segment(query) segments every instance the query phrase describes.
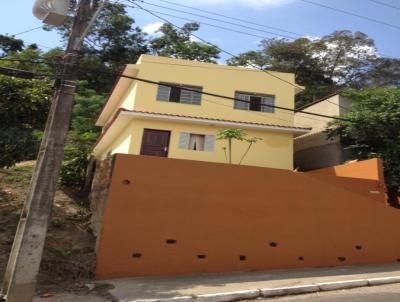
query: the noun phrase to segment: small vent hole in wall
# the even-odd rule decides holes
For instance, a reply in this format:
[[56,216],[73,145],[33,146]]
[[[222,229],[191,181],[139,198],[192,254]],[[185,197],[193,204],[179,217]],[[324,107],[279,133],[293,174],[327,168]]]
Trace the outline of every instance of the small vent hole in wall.
[[244,255],[240,255],[239,258],[240,261],[246,261],[247,257]]
[[303,261],[304,259],[305,258],[301,256],[299,257],[298,258],[299,261]]
[[121,182],[125,185],[129,185],[130,184],[130,180],[128,180],[126,179]]
[[176,244],[177,242],[177,240],[173,239],[167,239],[166,242],[168,244]]
[[346,261],[346,257],[338,257],[338,260],[342,262]]
[[399,259],[398,257],[397,262],[400,262],[400,258]]
[[271,242],[268,244],[272,247],[277,247],[278,245],[278,243],[276,242]]
[[361,250],[362,248],[362,246],[361,245],[357,245],[354,247],[358,250]]
[[142,254],[140,253],[136,253],[136,252],[132,254],[132,258],[134,258],[138,259],[142,257]]
[[205,255],[197,255],[197,258],[201,260],[207,259],[205,258],[208,256]]

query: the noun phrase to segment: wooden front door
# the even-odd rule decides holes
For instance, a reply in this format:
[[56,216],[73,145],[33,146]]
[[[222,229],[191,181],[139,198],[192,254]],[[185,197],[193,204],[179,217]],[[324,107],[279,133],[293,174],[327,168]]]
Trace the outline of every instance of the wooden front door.
[[168,157],[168,150],[170,138],[170,131],[155,130],[149,129],[145,129],[143,135],[140,155],[145,155],[163,157]]

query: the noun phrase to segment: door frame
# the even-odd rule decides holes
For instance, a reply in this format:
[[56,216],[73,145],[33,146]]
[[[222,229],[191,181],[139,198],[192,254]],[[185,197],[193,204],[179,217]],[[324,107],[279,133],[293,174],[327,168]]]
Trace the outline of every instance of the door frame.
[[168,158],[170,148],[171,132],[170,130],[163,130],[147,128],[144,128],[143,131],[141,143],[140,154],[141,155],[147,156],[143,154],[142,155],[143,147],[143,142],[144,134],[146,130],[152,131],[163,132],[168,133],[168,140],[166,156],[164,157]]

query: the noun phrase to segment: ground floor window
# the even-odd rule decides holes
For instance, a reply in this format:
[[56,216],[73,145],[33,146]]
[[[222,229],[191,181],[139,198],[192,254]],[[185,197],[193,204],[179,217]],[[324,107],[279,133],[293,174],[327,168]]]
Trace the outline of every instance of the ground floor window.
[[179,142],[179,148],[182,149],[197,151],[203,151],[210,152],[214,151],[215,140],[215,136],[213,135],[198,134],[192,133],[182,132],[180,133]]
[[189,143],[189,150],[202,151],[204,151],[205,137],[205,135],[194,134],[190,134]]

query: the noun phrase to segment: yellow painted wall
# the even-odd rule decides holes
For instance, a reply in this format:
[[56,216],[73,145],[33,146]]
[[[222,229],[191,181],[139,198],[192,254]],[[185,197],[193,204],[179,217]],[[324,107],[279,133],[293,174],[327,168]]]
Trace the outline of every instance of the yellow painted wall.
[[[198,151],[186,150],[178,148],[179,137],[181,132],[209,135],[216,135],[219,130],[224,128],[219,127],[169,122],[142,120],[133,120],[129,126],[119,138],[118,143],[115,143],[102,153],[102,157],[105,157],[110,150],[113,153],[140,154],[143,131],[144,129],[167,130],[171,132],[169,151],[168,157],[172,158],[226,163],[223,147],[227,147],[227,142],[216,140],[214,152]],[[244,160],[242,164],[246,165],[286,169],[293,170],[293,139],[291,134],[250,130],[245,130],[249,137],[258,137],[263,139],[252,146],[250,151]],[[247,143],[234,141],[233,146],[233,163],[238,163],[241,157],[244,153],[248,145]],[[131,139],[127,143],[128,132]],[[125,148],[129,145],[129,151]]]
[[133,131],[132,126],[129,126],[117,137],[115,139],[112,143],[107,149],[105,153],[104,151],[103,157],[106,157],[109,153],[114,154],[118,154],[116,153],[123,154],[129,154],[131,146],[131,144],[133,141]]
[[[127,72],[135,70],[137,77],[154,81],[176,84],[182,84],[202,87],[203,91],[233,97],[236,91],[275,95],[275,105],[294,109],[295,88],[286,82],[294,83],[294,75],[289,73],[271,72],[274,76],[258,70],[221,65],[211,64],[153,56],[143,55],[136,65],[127,65]],[[210,96],[203,95],[201,106],[195,105],[156,101],[157,85],[132,81],[132,86],[137,84],[137,89],[132,93],[125,94],[126,98],[123,99],[118,107],[122,107],[132,110],[193,116],[215,118],[232,120],[286,125],[293,126],[293,112],[278,110],[274,113],[258,112],[234,109],[233,105],[234,101]],[[101,114],[110,120],[115,112],[106,110]],[[273,76],[281,77],[284,81],[278,79]]]
[[130,110],[135,107],[134,106],[136,97],[136,93],[138,88],[137,82],[133,82],[124,94],[119,103],[114,109],[107,119],[106,125],[110,123],[112,120],[114,116],[118,111],[118,110],[122,108]]
[[[234,97],[236,91],[240,91],[274,95],[276,105],[293,109],[295,92],[294,87],[269,75],[264,72],[234,67],[222,66],[211,64],[197,63],[181,60],[173,60],[161,57],[143,56],[140,64],[136,65],[139,69],[138,77],[155,81],[190,85],[203,87],[203,91]],[[203,95],[201,106],[157,101],[157,86],[145,83],[138,83],[138,88],[134,109],[136,110],[206,117],[253,122],[289,125],[293,125],[293,113],[278,110],[274,113],[270,113],[239,110],[233,108],[233,100],[229,100]],[[277,73],[278,76],[288,81],[294,82],[294,74]],[[167,65],[162,63],[173,63],[182,65]]]

